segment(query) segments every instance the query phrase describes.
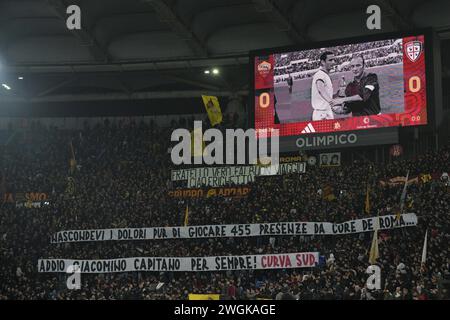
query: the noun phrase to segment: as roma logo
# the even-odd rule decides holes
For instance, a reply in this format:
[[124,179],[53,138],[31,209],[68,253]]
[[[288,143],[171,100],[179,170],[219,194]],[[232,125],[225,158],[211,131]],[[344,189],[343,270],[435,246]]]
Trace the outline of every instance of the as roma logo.
[[271,63],[270,63],[266,61],[262,61],[262,62],[258,64],[257,69],[258,73],[262,76],[264,77],[268,75],[272,67]]
[[422,52],[423,48],[422,42],[418,41],[409,41],[411,42],[407,42],[405,46],[406,54],[410,61],[414,62],[417,61],[420,56]]

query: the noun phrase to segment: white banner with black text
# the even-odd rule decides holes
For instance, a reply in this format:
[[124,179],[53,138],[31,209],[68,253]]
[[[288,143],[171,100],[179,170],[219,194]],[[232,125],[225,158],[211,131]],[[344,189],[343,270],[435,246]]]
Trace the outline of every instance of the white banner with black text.
[[171,181],[187,181],[187,188],[213,187],[219,187],[227,185],[246,185],[255,182],[255,178],[258,176],[277,175],[282,175],[298,173],[299,174],[306,172],[306,163],[302,162],[296,162],[292,163],[282,163],[265,168],[254,165],[250,166],[234,166],[212,167],[205,167],[174,170],[171,171]]
[[[301,253],[287,253],[260,255],[222,256],[198,257],[139,257],[99,260],[48,259],[38,259],[38,271],[42,273],[56,272],[61,273],[67,272],[68,266],[78,266],[79,273],[109,273],[141,271],[139,272],[150,271],[191,272],[210,271],[243,270],[276,269],[315,267],[319,262],[319,252],[303,252]],[[73,270],[77,271],[75,267]]]
[[[342,223],[318,222],[288,222],[245,224],[209,225],[169,227],[131,228],[98,229],[84,230],[70,230],[60,231],[54,234],[51,238],[51,243],[79,242],[94,241],[127,240],[181,239],[186,239],[232,237],[272,236],[295,235],[336,235],[357,233],[373,231],[376,217],[369,217],[367,218],[347,221]],[[408,227],[417,225],[417,216],[413,213],[401,214],[400,219],[393,215],[378,216],[380,230]]]

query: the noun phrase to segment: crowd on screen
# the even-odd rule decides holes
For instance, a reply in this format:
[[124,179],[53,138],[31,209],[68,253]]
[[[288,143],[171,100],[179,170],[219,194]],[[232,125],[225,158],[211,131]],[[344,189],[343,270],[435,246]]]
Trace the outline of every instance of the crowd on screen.
[[[1,192],[44,192],[50,195],[49,204],[38,208],[17,207],[10,203],[1,203],[0,226],[0,299],[187,299],[189,293],[218,294],[227,299],[408,299],[448,299],[449,261],[449,234],[450,190],[448,180],[443,178],[409,185],[406,203],[407,211],[416,213],[419,218],[418,226],[380,232],[380,256],[377,262],[382,271],[382,289],[369,291],[365,286],[372,233],[332,236],[296,236],[97,242],[50,244],[49,237],[60,230],[126,227],[183,226],[185,206],[190,208],[189,225],[291,221],[316,221],[341,222],[368,216],[364,211],[365,191],[370,184],[370,215],[396,214],[403,185],[381,186],[378,181],[405,175],[408,169],[411,177],[424,173],[448,173],[450,158],[450,144],[436,152],[419,155],[413,159],[403,159],[384,164],[353,162],[333,169],[308,166],[306,174],[257,178],[247,199],[214,197],[203,199],[172,199],[167,192],[174,187],[170,181],[171,162],[169,153],[171,128],[160,127],[155,123],[132,122],[106,122],[79,130],[66,130],[34,124],[27,129],[16,132],[1,150]],[[317,251],[326,259],[316,268],[266,270],[206,272],[140,272],[90,275],[83,274],[81,290],[67,290],[65,274],[37,273],[37,259],[44,258],[101,259],[140,256],[165,256],[169,257],[283,253]],[[429,236],[426,265],[420,263],[424,236],[427,229]],[[77,164],[69,171],[70,149],[71,140]],[[172,123],[172,127],[189,127],[191,120]],[[237,117],[225,119],[224,127],[234,125]],[[324,197],[324,190],[331,190],[335,197],[331,200]],[[68,189],[68,176],[73,178],[72,189]]]
[[[335,63],[337,71],[346,71],[350,70],[349,63],[353,56],[358,55],[362,55],[366,62],[366,67],[371,67],[388,65],[402,62],[402,48],[401,43],[394,43],[394,40],[387,40],[380,43],[376,42],[372,42],[360,44],[341,47],[334,47],[329,50],[335,53]],[[300,79],[312,76],[316,70],[320,65],[319,57],[323,49],[314,49],[310,50],[286,54],[279,54],[275,55],[276,65],[274,69],[274,76],[286,75],[289,73],[302,73],[294,75],[294,79]]]
[[[331,47],[335,51],[336,55],[342,55],[350,53],[383,47],[391,45],[396,41],[393,40],[386,40],[382,41],[370,42],[366,43],[352,44],[343,46]],[[292,61],[306,59],[310,60],[314,60],[318,57],[317,53],[320,52],[320,48],[315,50],[311,50],[299,51],[292,53],[288,56],[285,54],[279,54],[280,56],[279,58],[277,54],[277,62],[276,67],[280,67],[285,65]]]

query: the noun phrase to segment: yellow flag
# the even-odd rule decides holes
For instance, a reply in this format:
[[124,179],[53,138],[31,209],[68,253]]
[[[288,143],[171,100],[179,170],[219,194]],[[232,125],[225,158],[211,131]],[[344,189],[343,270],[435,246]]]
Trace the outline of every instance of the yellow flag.
[[70,172],[73,173],[76,167],[77,163],[75,157],[73,145],[71,140],[70,142],[70,149],[71,153],[70,166]]
[[186,209],[184,221],[184,226],[187,226],[188,224],[189,213],[188,206],[186,206]]
[[208,96],[202,95],[203,102],[209,118],[212,127],[222,122],[222,113],[218,99],[216,96]]
[[396,210],[396,216],[395,221],[400,221],[401,216],[401,212],[399,208],[397,212]]
[[65,191],[66,193],[71,195],[74,194],[75,190],[75,186],[74,179],[72,177],[68,177],[67,180],[67,186]]
[[30,199],[28,200],[27,201],[24,205],[26,208],[32,208],[32,202]]
[[414,203],[414,199],[410,199],[408,203],[407,204],[408,209],[411,209]]
[[71,158],[73,159],[70,159],[70,172],[73,173],[75,169],[77,164],[75,159]]
[[432,176],[429,174],[422,174],[421,173],[420,178],[422,182],[422,183],[426,183],[432,180]]
[[218,294],[189,294],[189,300],[220,300],[220,295]]
[[366,214],[370,214],[370,198],[369,200],[370,194],[369,196],[370,192],[370,189],[368,185],[367,187],[365,203],[365,210]]
[[379,258],[378,237],[378,223],[379,225],[378,216],[375,223],[375,228],[372,241],[369,257],[369,263],[371,264],[375,264],[377,259]]
[[336,199],[336,197],[334,193],[333,187],[329,186],[331,185],[326,185],[323,189],[323,198],[328,201],[332,201]]

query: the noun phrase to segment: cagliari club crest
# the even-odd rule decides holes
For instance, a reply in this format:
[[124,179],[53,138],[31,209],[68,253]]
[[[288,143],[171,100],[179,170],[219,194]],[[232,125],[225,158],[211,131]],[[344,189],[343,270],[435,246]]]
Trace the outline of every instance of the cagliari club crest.
[[258,73],[262,76],[264,77],[268,75],[270,71],[272,66],[270,65],[272,64],[267,61],[262,61],[262,62],[258,64],[257,69]]
[[423,49],[423,46],[421,41],[411,41],[406,43],[405,48],[407,57],[413,62],[417,61],[421,54]]

